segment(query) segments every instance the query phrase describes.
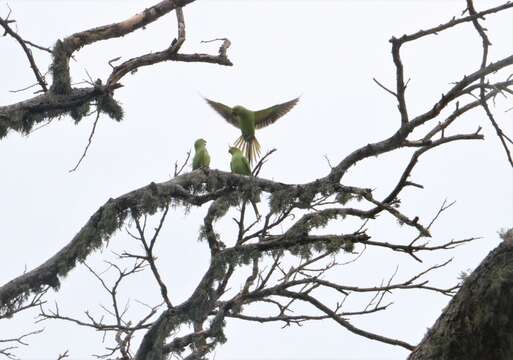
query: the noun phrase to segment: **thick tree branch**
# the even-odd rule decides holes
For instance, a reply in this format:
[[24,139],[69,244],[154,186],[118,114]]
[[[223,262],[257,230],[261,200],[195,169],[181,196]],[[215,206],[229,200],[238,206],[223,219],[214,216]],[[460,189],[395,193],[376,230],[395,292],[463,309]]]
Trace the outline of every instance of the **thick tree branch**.
[[465,279],[461,288],[444,310],[442,314],[420,343],[409,356],[408,360],[449,360],[484,359],[505,360],[510,359],[513,348],[513,313],[511,305],[513,294],[513,229],[502,236],[504,240],[496,249],[491,251],[476,269]]

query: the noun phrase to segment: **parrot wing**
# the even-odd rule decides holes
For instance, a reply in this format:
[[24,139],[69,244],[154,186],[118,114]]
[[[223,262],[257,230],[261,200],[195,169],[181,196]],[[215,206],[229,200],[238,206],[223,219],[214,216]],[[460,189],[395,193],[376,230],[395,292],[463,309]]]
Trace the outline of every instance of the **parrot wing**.
[[209,168],[210,164],[210,156],[207,150],[205,148],[202,153],[202,165],[207,168]]
[[238,128],[239,128],[239,123],[237,119],[233,116],[232,112],[232,108],[229,107],[221,103],[210,100],[206,98],[204,98],[209,105],[228,122],[234,126]]
[[198,154],[194,154],[196,155],[193,157],[192,165],[192,169],[194,170],[198,169],[201,165],[200,163],[200,159]]
[[299,100],[299,97],[290,101],[280,104],[275,105],[265,109],[255,112],[255,124],[256,130],[267,126],[273,123],[283,116],[288,112],[296,105]]
[[244,155],[241,159],[243,170],[245,175],[251,176],[252,174],[252,173],[249,161],[248,160]]

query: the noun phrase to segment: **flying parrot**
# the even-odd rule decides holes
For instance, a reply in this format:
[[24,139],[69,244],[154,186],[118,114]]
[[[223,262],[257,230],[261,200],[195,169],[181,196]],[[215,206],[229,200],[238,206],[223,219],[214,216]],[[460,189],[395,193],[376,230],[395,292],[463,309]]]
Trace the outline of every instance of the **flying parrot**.
[[299,97],[290,101],[280,104],[275,105],[265,109],[257,111],[251,111],[242,106],[238,105],[232,108],[221,103],[210,100],[205,98],[208,104],[228,122],[241,130],[242,134],[236,141],[234,145],[242,150],[245,154],[251,165],[260,155],[260,145],[255,136],[255,129],[259,129],[274,123],[292,109],[299,100]]
[[[229,152],[232,156],[230,163],[231,172],[237,174],[241,175],[252,176],[252,174],[249,161],[244,155],[239,148],[235,147],[230,147]],[[260,220],[260,215],[256,206],[254,199],[249,199],[252,205],[256,216]]]
[[195,154],[193,158],[192,166],[194,171],[195,170],[201,168],[208,168],[210,163],[210,157],[208,152],[206,148],[206,141],[201,138],[196,140],[194,144],[195,150]]

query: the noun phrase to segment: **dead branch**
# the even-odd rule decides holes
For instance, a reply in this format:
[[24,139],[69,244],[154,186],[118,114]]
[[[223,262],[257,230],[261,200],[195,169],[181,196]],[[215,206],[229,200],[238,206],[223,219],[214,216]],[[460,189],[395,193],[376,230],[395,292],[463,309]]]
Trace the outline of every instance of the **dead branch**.
[[[60,116],[69,115],[77,122],[85,116],[92,100],[102,105],[100,109],[110,117],[118,121],[123,117],[122,108],[113,98],[114,91],[122,86],[120,80],[127,74],[132,73],[140,67],[152,65],[167,61],[192,62],[200,62],[231,66],[232,64],[225,53],[229,45],[229,40],[224,41],[217,56],[199,53],[189,54],[178,53],[185,40],[185,22],[182,8],[195,0],[164,0],[123,21],[78,32],[56,42],[52,50],[52,63],[50,67],[52,74],[52,84],[48,89],[46,83],[35,63],[32,53],[26,44],[33,44],[22,38],[10,28],[9,24],[12,20],[0,18],[0,25],[4,27],[5,32],[17,40],[25,52],[38,81],[44,93],[33,98],[9,105],[0,106],[0,138],[4,137],[11,129],[28,135],[34,125]],[[172,11],[176,11],[178,23],[177,38],[172,41],[170,46],[162,51],[145,54],[126,61],[118,66],[114,66],[112,71],[105,81],[98,79],[92,87],[78,88],[72,87],[69,62],[74,53],[84,47],[102,41],[125,36],[154,22]]]

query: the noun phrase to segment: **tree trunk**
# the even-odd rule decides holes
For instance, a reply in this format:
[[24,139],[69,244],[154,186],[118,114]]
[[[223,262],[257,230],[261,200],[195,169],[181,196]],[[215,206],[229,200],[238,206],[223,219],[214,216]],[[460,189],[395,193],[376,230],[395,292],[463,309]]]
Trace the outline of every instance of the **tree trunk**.
[[466,278],[461,288],[451,301],[435,324],[427,333],[422,341],[410,355],[407,360],[478,360],[513,360],[513,228],[503,236],[504,241],[487,256],[471,275]]

